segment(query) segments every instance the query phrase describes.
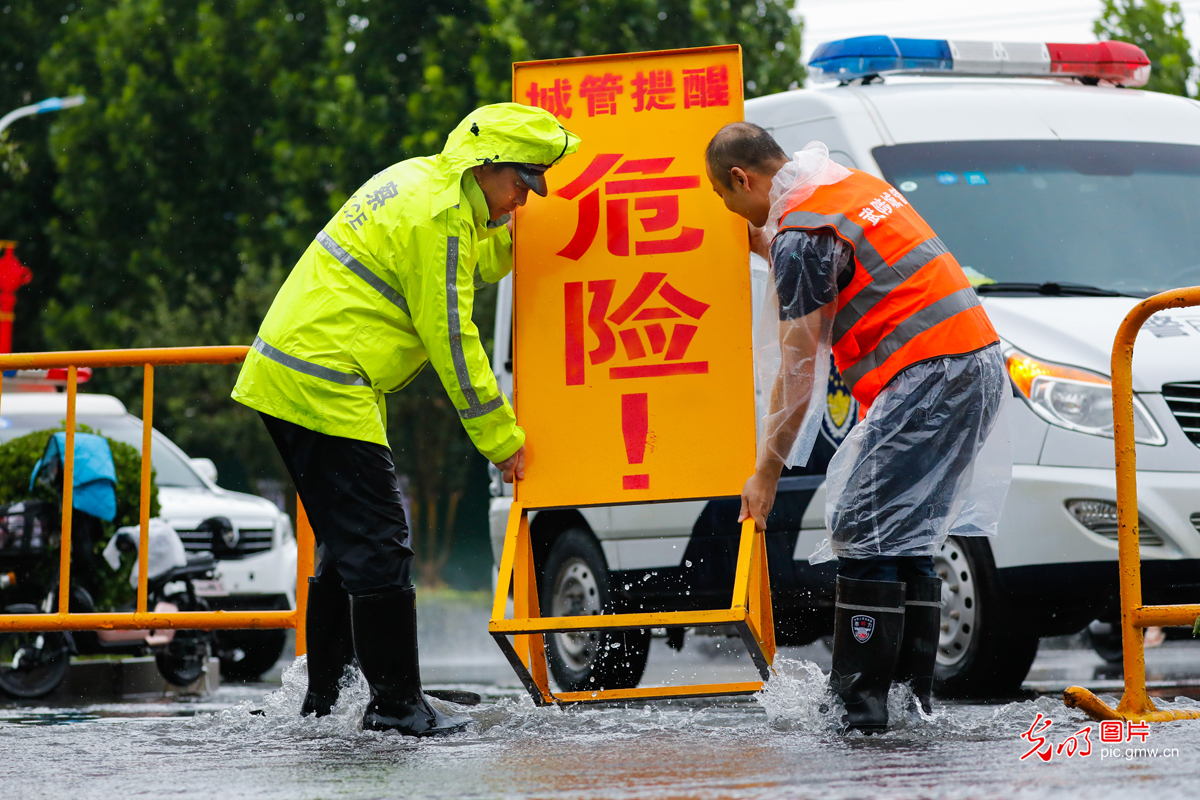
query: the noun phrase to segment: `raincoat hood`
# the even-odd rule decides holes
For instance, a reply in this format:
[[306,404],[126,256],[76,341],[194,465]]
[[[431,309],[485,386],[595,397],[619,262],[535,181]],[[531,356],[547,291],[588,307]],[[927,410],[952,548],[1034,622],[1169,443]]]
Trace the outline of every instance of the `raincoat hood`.
[[501,103],[481,107],[472,112],[450,133],[440,158],[449,173],[460,173],[471,167],[494,162],[514,162],[551,166],[578,149],[581,139],[560,125],[554,115],[542,109],[514,103]]

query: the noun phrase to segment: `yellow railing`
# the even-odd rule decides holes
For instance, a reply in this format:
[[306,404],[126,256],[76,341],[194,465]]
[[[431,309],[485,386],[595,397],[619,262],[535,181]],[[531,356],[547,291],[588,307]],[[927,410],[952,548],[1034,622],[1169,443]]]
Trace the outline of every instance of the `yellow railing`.
[[1147,693],[1142,629],[1152,626],[1192,625],[1200,615],[1200,605],[1146,606],[1142,604],[1142,590],[1137,498],[1132,377],[1133,348],[1138,332],[1148,318],[1160,310],[1200,305],[1200,286],[1161,293],[1139,303],[1124,319],[1115,338],[1111,360],[1118,517],[1118,551],[1125,690],[1119,705],[1114,709],[1083,687],[1071,686],[1064,693],[1064,702],[1068,707],[1079,708],[1096,720],[1119,719],[1156,722],[1200,717],[1200,711],[1179,710],[1158,711]]
[[[313,534],[301,504],[297,501],[297,566],[296,605],[294,610],[226,611],[151,613],[147,608],[148,530],[151,500],[150,487],[153,416],[154,372],[155,366],[241,363],[250,348],[243,346],[215,346],[13,354],[0,355],[0,391],[5,370],[67,369],[66,451],[63,468],[63,498],[60,552],[60,570],[57,613],[41,614],[0,615],[0,630],[19,631],[181,629],[204,630],[250,628],[256,629],[289,628],[296,629],[296,653],[301,656],[306,651],[304,624],[308,584],[313,565]],[[77,379],[79,367],[142,367],[144,371],[143,396],[143,433],[137,592],[135,612],[69,613]]]

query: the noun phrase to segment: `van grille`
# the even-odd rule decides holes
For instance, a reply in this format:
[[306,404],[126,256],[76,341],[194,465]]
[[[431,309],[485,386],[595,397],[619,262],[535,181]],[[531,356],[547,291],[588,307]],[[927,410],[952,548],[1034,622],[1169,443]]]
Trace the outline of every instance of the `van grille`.
[[[234,560],[269,551],[272,546],[275,531],[271,528],[259,529],[241,528],[239,532],[239,541],[233,552],[223,551],[221,558]],[[187,553],[212,553],[212,532],[200,530],[177,530]]]
[[1164,399],[1176,419],[1190,441],[1200,447],[1200,381],[1164,384],[1162,388]]

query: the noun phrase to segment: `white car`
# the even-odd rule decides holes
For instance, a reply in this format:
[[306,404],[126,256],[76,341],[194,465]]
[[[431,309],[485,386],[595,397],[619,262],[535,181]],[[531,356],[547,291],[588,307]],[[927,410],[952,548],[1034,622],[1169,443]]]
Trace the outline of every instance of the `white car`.
[[[1094,619],[1115,621],[1118,607],[1115,486],[1109,363],[1114,335],[1121,320],[1143,296],[1200,282],[1200,105],[1186,98],[1065,79],[954,77],[944,61],[928,75],[848,75],[843,82],[748,100],[745,118],[770,130],[788,154],[817,139],[827,144],[835,161],[882,177],[901,190],[971,276],[1002,339],[1017,402],[1008,404],[1014,447],[1013,480],[997,538],[950,539],[936,561],[946,584],[936,688],[944,694],[1001,694],[1018,688],[1034,658],[1040,637],[1078,632]],[[732,581],[738,504],[735,500],[543,511],[531,521],[544,614],[596,613],[605,608],[665,609],[727,605]],[[1143,589],[1146,603],[1194,601],[1200,596],[1200,308],[1155,315],[1138,338],[1134,368]],[[835,562],[813,567],[806,560],[827,533],[824,527],[823,467],[858,415],[834,374],[820,442],[808,469],[787,473],[768,524],[768,549],[779,644],[804,644],[831,632]],[[582,689],[595,676],[608,685],[637,685],[649,641],[645,636],[625,636],[619,663],[606,663],[604,636],[548,636],[553,675],[564,689]],[[500,292],[493,363],[502,386],[511,392],[511,283],[506,279]],[[494,483],[490,518],[494,557],[499,561],[512,490]],[[1016,46],[985,42],[984,55],[1022,52]],[[1048,50],[1033,55],[1050,71]]]
[[[215,580],[197,586],[212,609],[287,610],[295,606],[297,547],[290,518],[273,503],[261,497],[226,490],[216,485],[216,469],[210,459],[192,459],[156,429],[153,433],[152,461],[159,490],[160,516],[176,530],[189,553],[213,553],[219,561]],[[275,664],[284,647],[285,634],[283,630],[218,632],[217,649],[226,678],[255,679]],[[58,392],[5,392],[0,399],[0,442],[61,425],[66,415],[66,394]],[[106,436],[141,450],[143,433],[141,420],[128,413],[121,401],[109,395],[77,394],[77,421]],[[215,518],[227,519],[233,530],[200,530],[202,522]]]

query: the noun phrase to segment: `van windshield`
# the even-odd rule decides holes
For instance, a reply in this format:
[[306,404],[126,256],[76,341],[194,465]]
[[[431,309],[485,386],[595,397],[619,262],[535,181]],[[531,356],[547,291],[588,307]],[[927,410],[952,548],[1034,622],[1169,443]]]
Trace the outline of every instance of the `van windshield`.
[[[164,436],[155,429],[151,461],[156,474],[156,482],[161,486],[193,488],[204,488],[205,484],[174,450],[168,447]],[[142,422],[131,415],[95,415],[79,414],[78,421],[105,436],[132,446],[140,453],[142,446]],[[0,419],[0,443],[35,431],[55,428],[62,425],[63,420],[42,414],[5,414]]]
[[1200,146],[1150,143],[1090,141],[974,141],[907,144],[874,148],[873,154],[886,179],[906,196],[976,282],[1080,284],[1122,294],[1143,296],[1200,282]]

